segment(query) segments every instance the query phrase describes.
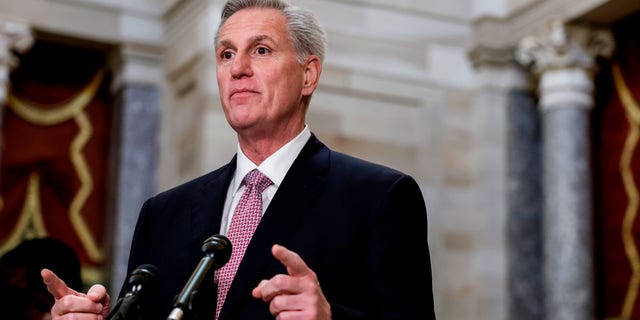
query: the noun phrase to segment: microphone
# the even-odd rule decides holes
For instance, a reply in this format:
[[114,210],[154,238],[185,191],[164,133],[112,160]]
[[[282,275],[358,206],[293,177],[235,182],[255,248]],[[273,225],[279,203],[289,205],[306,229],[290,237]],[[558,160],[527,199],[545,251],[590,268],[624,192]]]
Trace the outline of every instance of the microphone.
[[228,262],[230,258],[232,246],[228,238],[221,235],[213,235],[204,241],[200,250],[205,254],[191,276],[178,296],[168,317],[167,320],[180,320],[183,318],[185,311],[190,311],[191,305],[191,300],[197,291],[201,283],[208,273],[211,268],[218,269]]
[[106,319],[109,320],[121,320],[142,319],[141,311],[148,295],[148,293],[154,290],[159,286],[160,278],[160,272],[156,266],[149,264],[144,264],[133,270],[128,279],[125,295],[120,298]]

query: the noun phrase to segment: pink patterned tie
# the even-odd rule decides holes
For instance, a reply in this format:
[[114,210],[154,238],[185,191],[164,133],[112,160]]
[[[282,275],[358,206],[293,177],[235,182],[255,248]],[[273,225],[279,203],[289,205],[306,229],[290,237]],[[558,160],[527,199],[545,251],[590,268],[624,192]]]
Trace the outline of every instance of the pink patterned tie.
[[217,294],[218,298],[217,302],[215,319],[218,319],[222,307],[224,303],[232,281],[254,232],[258,225],[262,216],[262,193],[266,188],[272,184],[271,180],[256,169],[248,172],[244,179],[245,189],[234,212],[230,226],[227,235],[232,244],[232,252],[229,262],[215,273],[215,279],[218,284]]

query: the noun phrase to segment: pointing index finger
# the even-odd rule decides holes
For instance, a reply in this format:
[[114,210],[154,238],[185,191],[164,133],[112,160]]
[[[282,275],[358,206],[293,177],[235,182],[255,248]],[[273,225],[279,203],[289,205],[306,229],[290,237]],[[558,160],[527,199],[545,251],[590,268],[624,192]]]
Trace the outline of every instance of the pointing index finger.
[[274,245],[272,248],[272,252],[273,256],[277,259],[286,267],[288,272],[290,276],[304,276],[309,275],[311,271],[306,264],[298,254],[280,245]]
[[51,271],[47,269],[41,270],[41,275],[44,283],[47,287],[47,289],[53,296],[57,300],[65,296],[70,294],[77,295],[77,292],[74,290],[69,288],[56,274]]

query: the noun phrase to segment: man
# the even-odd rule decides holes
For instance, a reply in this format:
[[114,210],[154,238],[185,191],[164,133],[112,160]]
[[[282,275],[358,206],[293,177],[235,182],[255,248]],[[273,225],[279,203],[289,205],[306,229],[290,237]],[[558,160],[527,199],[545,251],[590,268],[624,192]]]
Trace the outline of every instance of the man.
[[[237,133],[239,150],[230,163],[215,171],[149,199],[143,206],[135,232],[129,263],[129,271],[144,263],[155,264],[163,274],[162,288],[154,295],[155,304],[149,319],[166,319],[175,296],[179,293],[202,256],[200,249],[203,240],[215,233],[228,234],[234,249],[230,262],[204,282],[193,302],[193,318],[202,319],[433,319],[434,314],[425,204],[419,188],[414,179],[395,170],[356,159],[330,150],[311,133],[304,121],[311,97],[318,84],[326,45],[325,34],[311,13],[278,0],[231,0],[225,4],[216,40],[217,76],[223,108],[228,122]],[[71,317],[95,319],[96,314],[107,315],[110,300],[103,286],[93,286],[85,296],[69,290],[52,273],[43,270],[43,278],[57,302],[51,310],[55,320]],[[257,227],[237,226],[246,208],[255,206],[255,201],[248,205],[246,199],[260,202]]]

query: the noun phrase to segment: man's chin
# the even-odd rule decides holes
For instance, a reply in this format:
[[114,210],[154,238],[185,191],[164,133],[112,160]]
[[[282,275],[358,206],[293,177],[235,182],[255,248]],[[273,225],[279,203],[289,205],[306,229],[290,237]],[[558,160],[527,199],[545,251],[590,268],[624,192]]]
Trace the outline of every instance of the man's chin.
[[233,130],[239,133],[244,132],[246,132],[254,130],[257,126],[255,122],[256,121],[251,121],[244,120],[240,121],[232,121],[229,123]]

